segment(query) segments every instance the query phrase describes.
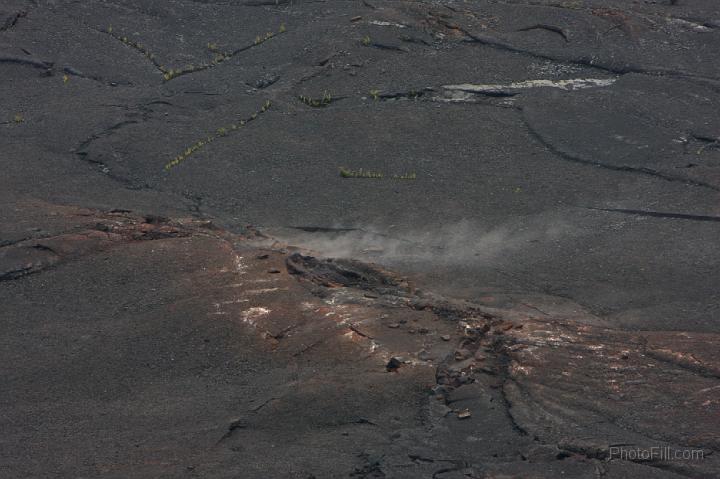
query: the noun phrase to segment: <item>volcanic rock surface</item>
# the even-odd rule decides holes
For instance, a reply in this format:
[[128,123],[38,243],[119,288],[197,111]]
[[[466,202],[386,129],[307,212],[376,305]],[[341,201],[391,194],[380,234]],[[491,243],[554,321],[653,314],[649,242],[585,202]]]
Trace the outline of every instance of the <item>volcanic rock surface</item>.
[[[0,327],[0,477],[393,478],[710,478],[720,476],[720,329],[717,318],[720,307],[720,6],[713,0],[300,1],[5,0],[0,6]],[[693,451],[693,458],[617,454],[621,451]]]

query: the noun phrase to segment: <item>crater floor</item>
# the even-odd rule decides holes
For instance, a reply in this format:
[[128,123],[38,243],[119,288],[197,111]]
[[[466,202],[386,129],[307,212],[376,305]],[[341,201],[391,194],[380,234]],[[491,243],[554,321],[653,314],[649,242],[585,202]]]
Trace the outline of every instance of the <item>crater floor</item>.
[[0,405],[0,475],[10,477],[475,478],[508,477],[706,478],[718,474],[719,401],[720,221],[720,8],[714,0],[360,1],[242,0],[215,1],[7,0],[0,7],[0,202]]

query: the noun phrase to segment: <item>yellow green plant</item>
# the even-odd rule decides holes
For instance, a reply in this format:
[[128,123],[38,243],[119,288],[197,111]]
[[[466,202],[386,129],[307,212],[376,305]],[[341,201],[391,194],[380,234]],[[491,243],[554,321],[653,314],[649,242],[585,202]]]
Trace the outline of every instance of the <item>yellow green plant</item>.
[[341,166],[340,171],[341,177],[346,178],[354,178],[377,179],[382,179],[385,175],[381,172],[371,171],[360,168],[357,170],[352,170]]
[[[339,173],[342,178],[351,178],[374,179],[381,179],[385,178],[385,174],[379,171],[365,170],[362,167],[356,170],[340,167]],[[416,180],[417,176],[415,172],[407,173],[399,175],[393,175],[388,178],[396,180]]]
[[164,169],[168,171],[176,166],[202,148],[220,138],[226,136],[231,132],[239,130],[250,122],[254,120],[261,114],[267,111],[271,107],[271,103],[268,99],[258,111],[254,112],[250,117],[220,128],[216,129],[214,133],[209,135],[205,138],[199,140],[186,148],[183,152],[179,154],[172,160],[165,164]]
[[124,35],[115,34],[112,26],[108,26],[104,33],[106,33],[127,46],[143,54],[163,75],[164,81],[169,81],[177,77],[182,75],[199,71],[214,67],[237,54],[250,48],[261,44],[286,31],[285,23],[282,23],[278,33],[268,32],[262,36],[258,35],[252,44],[237,49],[231,52],[222,52],[217,44],[212,42],[207,42],[207,47],[214,55],[212,60],[196,65],[189,65],[184,68],[168,68],[158,62],[155,55],[149,51],[147,47],[141,43],[135,41]]
[[168,70],[157,61],[155,55],[148,50],[146,46],[139,42],[133,40],[124,35],[115,34],[112,26],[109,26],[106,30],[107,34],[119,41],[128,47],[137,51],[147,58],[154,66],[164,74],[167,75],[169,70]]
[[309,106],[314,107],[323,107],[329,105],[332,101],[332,97],[330,93],[325,90],[321,99],[315,99],[302,95],[299,96],[299,100],[303,103]]
[[217,44],[208,42],[207,46],[210,51],[214,53],[214,57],[211,61],[203,63],[199,65],[189,65],[182,69],[176,69],[164,70],[164,80],[168,81],[179,76],[212,68],[223,62],[227,61],[235,55],[253,46],[257,46],[265,42],[286,31],[282,23],[279,33],[266,32],[264,36],[257,35],[252,45],[243,47],[238,49],[233,52],[221,52]]

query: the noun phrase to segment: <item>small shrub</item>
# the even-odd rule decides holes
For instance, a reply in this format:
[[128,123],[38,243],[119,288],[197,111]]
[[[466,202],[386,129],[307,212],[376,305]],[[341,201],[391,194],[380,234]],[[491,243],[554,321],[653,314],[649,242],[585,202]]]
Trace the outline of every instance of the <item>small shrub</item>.
[[313,99],[313,98],[301,95],[299,96],[299,100],[303,103],[309,106],[314,107],[324,107],[328,105],[332,102],[332,97],[328,91],[324,91],[321,99]]
[[352,170],[342,167],[341,166],[340,171],[341,177],[346,178],[356,178],[377,179],[381,179],[385,176],[382,172],[378,172],[360,169],[356,170]]

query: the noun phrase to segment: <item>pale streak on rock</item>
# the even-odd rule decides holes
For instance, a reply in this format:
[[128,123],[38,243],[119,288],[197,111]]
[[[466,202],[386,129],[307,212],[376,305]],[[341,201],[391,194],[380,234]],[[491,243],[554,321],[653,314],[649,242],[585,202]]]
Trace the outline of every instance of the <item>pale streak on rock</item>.
[[252,295],[257,295],[269,293],[281,290],[285,290],[288,288],[262,288],[264,289],[260,289],[248,290],[243,293],[247,294]]
[[459,91],[471,93],[489,94],[536,88],[557,88],[565,90],[570,90],[603,87],[610,86],[616,82],[618,78],[587,78],[583,79],[548,80],[546,79],[530,80],[505,84],[472,84],[468,83],[453,85],[444,85],[442,89],[453,91]]
[[270,309],[262,307],[253,307],[246,310],[241,313],[243,321],[251,325],[255,325],[256,321],[260,318],[269,314],[271,311]]
[[406,25],[404,25],[399,23],[384,21],[380,21],[374,20],[367,23],[379,26],[390,26],[400,28],[406,28]]

